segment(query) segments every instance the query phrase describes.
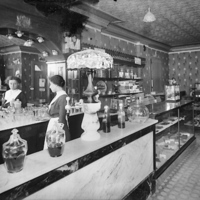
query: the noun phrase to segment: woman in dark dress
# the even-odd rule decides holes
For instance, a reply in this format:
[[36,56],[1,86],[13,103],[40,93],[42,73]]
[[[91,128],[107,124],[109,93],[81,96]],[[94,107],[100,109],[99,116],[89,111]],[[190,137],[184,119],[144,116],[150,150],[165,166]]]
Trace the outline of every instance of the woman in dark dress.
[[[65,84],[65,80],[59,75],[55,75],[49,78],[50,82],[50,88],[53,93],[56,93],[56,95],[51,102],[49,106],[49,114],[51,117],[51,118],[48,125],[47,130],[46,132],[50,130],[51,130],[54,125],[55,122],[63,123],[64,125],[63,129],[64,129],[66,137],[66,142],[70,140],[71,138],[68,126],[68,124],[65,107],[67,103],[66,98],[68,96],[64,90],[63,88]],[[45,138],[44,149],[47,149],[47,145],[46,140]]]
[[13,106],[14,100],[15,102],[18,98],[18,100],[21,101],[22,108],[25,108],[27,105],[27,100],[25,95],[19,88],[19,86],[21,82],[20,78],[13,76],[11,76],[8,81],[8,84],[10,89],[6,91],[4,97],[3,101],[2,106],[5,108],[9,106]]

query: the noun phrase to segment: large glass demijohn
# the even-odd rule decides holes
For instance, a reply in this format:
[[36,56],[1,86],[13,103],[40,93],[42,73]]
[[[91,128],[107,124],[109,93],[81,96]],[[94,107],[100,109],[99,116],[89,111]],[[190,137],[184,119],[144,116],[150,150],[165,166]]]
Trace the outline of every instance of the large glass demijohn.
[[141,99],[137,99],[136,102],[131,103],[127,110],[127,112],[128,118],[130,122],[141,123],[142,123],[146,122],[149,117],[149,111],[147,107],[142,103]]

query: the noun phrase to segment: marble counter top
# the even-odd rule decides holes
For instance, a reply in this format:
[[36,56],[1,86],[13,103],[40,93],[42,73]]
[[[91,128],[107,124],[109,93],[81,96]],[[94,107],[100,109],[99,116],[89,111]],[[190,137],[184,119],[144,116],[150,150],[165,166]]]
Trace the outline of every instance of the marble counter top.
[[147,108],[148,108],[150,113],[154,115],[157,115],[171,110],[182,107],[183,106],[185,106],[193,102],[194,101],[188,100],[182,100],[178,102],[161,102],[148,105],[147,104]]
[[84,141],[79,138],[66,143],[65,146],[63,155],[60,157],[53,158],[49,156],[48,151],[49,150],[45,150],[29,155],[26,157],[24,169],[20,172],[13,174],[7,173],[4,164],[0,165],[0,172],[1,176],[0,183],[0,194],[27,182],[43,175],[55,169],[57,169],[68,164],[73,163],[72,171],[75,170],[76,160],[82,157],[98,150],[106,146],[111,146],[112,150],[112,144],[127,137],[132,137],[132,141],[133,139],[134,133],[138,133],[136,138],[142,137],[143,134],[147,134],[145,132],[142,134],[141,130],[145,130],[149,127],[156,124],[158,120],[148,119],[146,123],[140,124],[135,124],[130,122],[126,122],[126,129],[119,129],[117,126],[111,127],[111,133],[106,133],[100,132],[101,136],[100,140],[91,142]]

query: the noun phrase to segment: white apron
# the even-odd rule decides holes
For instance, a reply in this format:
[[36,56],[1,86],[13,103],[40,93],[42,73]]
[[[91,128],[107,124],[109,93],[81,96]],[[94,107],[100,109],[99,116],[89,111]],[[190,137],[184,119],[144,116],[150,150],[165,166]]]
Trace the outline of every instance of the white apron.
[[[55,122],[58,122],[59,117],[54,117],[56,118],[51,118],[49,121],[47,128],[46,133],[53,128]],[[62,95],[67,93],[64,91],[59,91],[49,105],[49,111],[51,107],[51,105]],[[46,135],[45,137],[44,144],[44,148],[42,149],[47,149],[48,148],[46,140]]]
[[4,99],[5,97],[6,103],[5,101],[6,105],[8,103],[14,102],[15,98],[21,93],[21,90],[17,89],[15,90],[10,90],[6,91],[5,95]]

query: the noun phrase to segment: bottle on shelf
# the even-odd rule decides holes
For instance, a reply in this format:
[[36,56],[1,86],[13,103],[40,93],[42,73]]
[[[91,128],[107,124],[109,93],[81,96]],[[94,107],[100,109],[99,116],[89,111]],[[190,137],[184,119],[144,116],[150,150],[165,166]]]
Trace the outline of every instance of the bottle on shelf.
[[127,69],[125,73],[125,78],[130,78],[130,76],[129,69]]
[[105,133],[109,133],[110,131],[110,121],[111,123],[109,108],[106,104],[106,106],[104,106],[104,113],[102,123],[102,128]]
[[131,68],[130,73],[130,78],[134,78],[133,71]]
[[112,72],[110,68],[107,70],[107,77],[110,78],[112,77],[112,73],[111,75]]
[[121,103],[119,104],[118,117],[118,128],[123,128],[121,129],[125,128],[125,112],[123,108],[123,103]]
[[122,78],[124,77],[124,72],[122,67],[119,72],[119,77]]

